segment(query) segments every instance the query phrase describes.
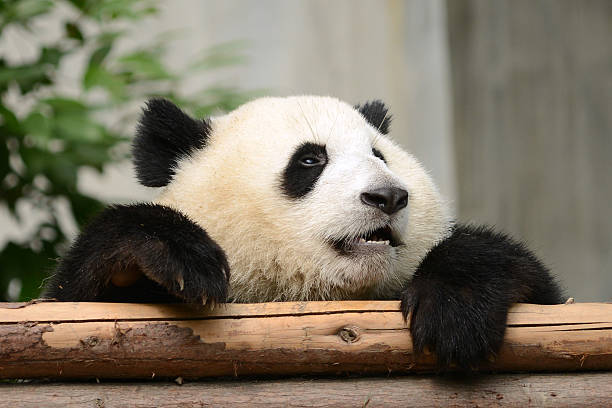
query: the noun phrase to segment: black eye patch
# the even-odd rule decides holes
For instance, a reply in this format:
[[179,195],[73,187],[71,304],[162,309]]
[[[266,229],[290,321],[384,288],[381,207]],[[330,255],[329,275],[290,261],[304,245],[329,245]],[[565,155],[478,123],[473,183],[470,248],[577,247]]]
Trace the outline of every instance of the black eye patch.
[[374,156],[380,159],[384,162],[386,163],[386,159],[385,158],[381,152],[375,148],[372,148],[372,152]]
[[295,150],[281,176],[281,186],[284,193],[289,197],[294,199],[301,198],[311,191],[324,169],[328,161],[327,153],[325,146],[309,142],[301,145]]

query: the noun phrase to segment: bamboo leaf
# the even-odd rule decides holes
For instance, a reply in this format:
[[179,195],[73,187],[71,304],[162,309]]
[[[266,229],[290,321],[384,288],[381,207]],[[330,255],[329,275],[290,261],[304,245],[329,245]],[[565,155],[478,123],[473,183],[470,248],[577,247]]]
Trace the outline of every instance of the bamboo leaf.
[[166,69],[161,62],[159,56],[150,51],[140,50],[140,51],[123,56],[118,59],[118,62],[122,65],[124,69],[138,75],[144,76],[148,79],[154,79],[163,80],[173,78],[173,77]]
[[92,120],[88,117],[81,114],[69,113],[64,113],[55,117],[53,121],[53,133],[56,138],[70,141],[81,142],[94,142],[101,141],[104,137],[104,130],[102,126]]
[[115,99],[123,99],[125,96],[125,82],[119,75],[115,75],[103,67],[94,65],[95,66],[90,66],[84,76],[83,81],[84,88],[88,90],[98,86],[108,91],[111,96]]
[[85,42],[84,41],[84,37],[80,28],[77,23],[71,22],[66,22],[64,28],[66,33],[66,37],[69,38],[76,40],[81,43]]

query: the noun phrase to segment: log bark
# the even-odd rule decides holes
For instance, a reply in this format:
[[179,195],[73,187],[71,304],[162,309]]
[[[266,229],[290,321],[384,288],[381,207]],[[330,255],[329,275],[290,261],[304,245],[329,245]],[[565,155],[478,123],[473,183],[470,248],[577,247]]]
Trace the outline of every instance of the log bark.
[[[414,357],[408,328],[399,311],[399,303],[394,301],[348,301],[344,302],[302,302],[222,305],[213,311],[199,311],[184,305],[159,305],[49,302],[45,303],[0,305],[0,378],[45,378],[62,379],[87,378],[134,379],[175,377],[192,378],[231,376],[318,374],[382,374],[436,371],[434,355]],[[526,305],[514,305],[510,312],[505,342],[496,359],[481,366],[482,371],[533,371],[612,370],[612,304]]]
[[386,378],[300,379],[257,381],[221,381],[178,384],[157,382],[139,383],[106,383],[0,384],[0,408],[8,407],[37,408],[106,407],[199,407],[208,406],[233,408],[239,406],[283,407],[393,407],[412,406],[425,407],[458,406],[483,407],[556,407],[587,406],[598,407],[609,406],[612,393],[611,373],[583,373],[579,374],[509,374],[490,376],[478,376],[465,379],[436,376],[410,376]]

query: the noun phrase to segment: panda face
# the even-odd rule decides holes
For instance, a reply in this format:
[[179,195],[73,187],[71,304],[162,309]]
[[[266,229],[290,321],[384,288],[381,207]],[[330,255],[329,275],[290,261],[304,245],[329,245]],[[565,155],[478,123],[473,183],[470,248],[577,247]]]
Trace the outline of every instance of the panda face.
[[195,149],[176,164],[172,179],[156,202],[176,209],[198,223],[225,251],[231,267],[231,296],[236,301],[346,299],[393,296],[430,248],[449,233],[450,218],[433,182],[417,161],[381,133],[379,127],[388,125],[383,116],[376,127],[356,109],[336,99],[324,97],[261,98],[210,122],[211,130],[206,145]]

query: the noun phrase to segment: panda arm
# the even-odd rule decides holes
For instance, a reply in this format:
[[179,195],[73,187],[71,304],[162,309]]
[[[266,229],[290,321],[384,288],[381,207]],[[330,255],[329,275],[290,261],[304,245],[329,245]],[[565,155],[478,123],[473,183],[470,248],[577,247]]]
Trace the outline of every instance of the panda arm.
[[452,361],[467,369],[500,350],[503,338],[509,306],[516,302],[555,304],[562,302],[562,292],[547,269],[524,245],[488,228],[457,225],[451,235],[431,249],[422,261],[401,297],[401,306],[405,317],[411,315],[410,328],[416,353],[421,352],[426,346],[436,353],[440,366],[448,366]]
[[182,301],[192,303],[221,302],[226,300],[229,275],[229,268],[224,252],[202,229],[182,214],[167,207],[149,204],[109,207],[87,226],[60,263],[54,275],[48,280],[43,297],[52,298],[63,301],[115,301],[170,302]]

